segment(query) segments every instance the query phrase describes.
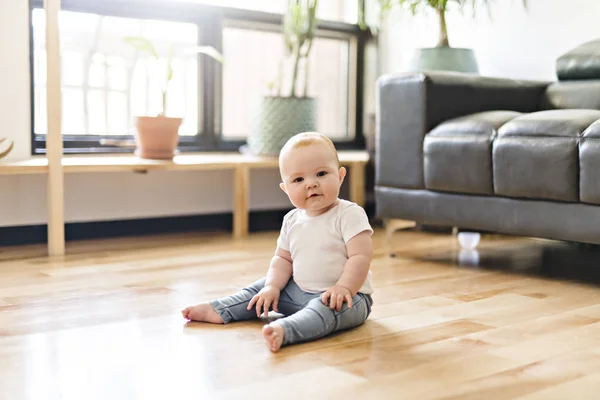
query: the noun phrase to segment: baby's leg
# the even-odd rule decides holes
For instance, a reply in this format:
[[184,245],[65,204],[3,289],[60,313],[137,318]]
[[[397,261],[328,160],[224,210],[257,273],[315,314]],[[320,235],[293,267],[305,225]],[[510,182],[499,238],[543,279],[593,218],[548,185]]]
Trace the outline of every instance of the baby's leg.
[[252,319],[257,319],[255,309],[247,310],[248,305],[253,296],[257,294],[264,286],[266,278],[262,278],[249,286],[234,294],[229,296],[192,306],[182,310],[182,314],[185,318],[196,321],[225,324],[234,321],[238,321]]
[[[298,312],[304,308],[303,299],[304,292],[297,285],[292,276],[285,288],[281,291],[278,308],[280,313],[286,316],[292,315]],[[283,340],[283,328],[279,325],[268,324],[263,327],[263,335],[269,348],[273,351],[278,351],[282,344]]]
[[276,352],[281,346],[314,340],[328,335],[334,332],[355,328],[365,322],[371,310],[372,300],[370,296],[359,293],[353,297],[353,308],[348,308],[345,302],[340,312],[331,309],[322,303],[320,296],[316,297],[310,301],[306,307],[291,316],[275,321],[263,328],[263,334],[271,350]]

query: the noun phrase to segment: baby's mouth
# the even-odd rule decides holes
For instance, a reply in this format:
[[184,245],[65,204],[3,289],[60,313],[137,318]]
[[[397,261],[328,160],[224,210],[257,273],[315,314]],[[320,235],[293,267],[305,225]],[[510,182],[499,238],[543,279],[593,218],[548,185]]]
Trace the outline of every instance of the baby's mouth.
[[314,198],[320,196],[320,194],[313,194],[308,197],[309,198]]

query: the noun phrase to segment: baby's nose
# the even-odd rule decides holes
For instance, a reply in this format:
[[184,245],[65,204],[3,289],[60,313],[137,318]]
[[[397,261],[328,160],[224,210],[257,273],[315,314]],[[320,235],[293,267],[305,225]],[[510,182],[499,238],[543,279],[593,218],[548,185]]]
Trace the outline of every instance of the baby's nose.
[[317,186],[317,180],[315,179],[310,179],[312,180],[307,180],[307,187],[311,188]]

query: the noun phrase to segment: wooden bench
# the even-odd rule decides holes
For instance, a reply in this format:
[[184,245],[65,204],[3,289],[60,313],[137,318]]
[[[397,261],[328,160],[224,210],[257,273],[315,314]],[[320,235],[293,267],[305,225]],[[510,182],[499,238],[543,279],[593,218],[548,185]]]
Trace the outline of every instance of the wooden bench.
[[[236,153],[190,153],[176,156],[172,161],[144,160],[132,155],[62,156],[61,166],[61,174],[78,173],[127,172],[142,173],[154,171],[199,171],[234,170],[233,191],[233,234],[236,239],[248,236],[249,195],[250,185],[250,170],[254,168],[278,168],[278,159],[274,157],[258,157]],[[50,189],[48,193],[48,239],[49,255],[65,255],[64,223],[64,202],[63,187]],[[349,199],[364,207],[365,199],[365,166],[369,160],[367,151],[341,151],[339,154],[340,162],[347,168],[350,187]],[[19,174],[48,174],[50,170],[47,157],[39,157],[23,161],[0,163],[0,175]]]

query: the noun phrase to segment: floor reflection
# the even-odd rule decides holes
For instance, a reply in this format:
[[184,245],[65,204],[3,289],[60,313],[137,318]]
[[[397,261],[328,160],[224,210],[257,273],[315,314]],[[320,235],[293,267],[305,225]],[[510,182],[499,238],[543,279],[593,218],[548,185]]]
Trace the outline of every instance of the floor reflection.
[[480,258],[479,253],[476,249],[472,250],[461,249],[458,255],[458,264],[462,266],[479,266]]
[[462,268],[476,268],[506,272],[557,280],[582,282],[600,286],[600,246],[575,243],[536,240],[532,239],[503,243],[499,245],[486,245],[486,239],[483,235],[481,245],[474,250],[462,250],[458,245],[453,249],[421,258],[422,260],[447,263],[456,265]]

